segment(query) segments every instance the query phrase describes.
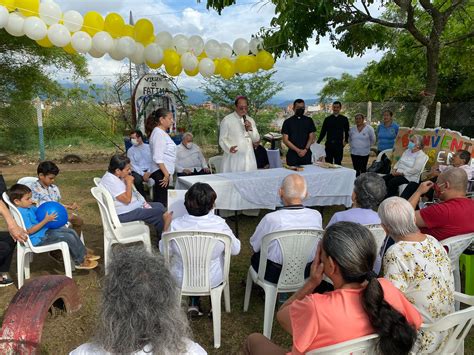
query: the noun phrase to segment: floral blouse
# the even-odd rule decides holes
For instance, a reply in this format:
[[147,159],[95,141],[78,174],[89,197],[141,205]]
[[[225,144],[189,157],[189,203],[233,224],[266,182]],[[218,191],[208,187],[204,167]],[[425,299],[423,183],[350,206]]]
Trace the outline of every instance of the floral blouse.
[[[427,235],[426,239],[421,242],[415,242],[401,241],[396,243],[388,249],[383,259],[383,275],[404,293],[407,298],[418,310],[422,316],[424,323],[432,323],[446,315],[454,312],[454,280],[450,260],[443,246],[432,236]],[[427,332],[420,329],[415,347],[417,352],[435,352],[445,340],[446,334],[442,333]]]

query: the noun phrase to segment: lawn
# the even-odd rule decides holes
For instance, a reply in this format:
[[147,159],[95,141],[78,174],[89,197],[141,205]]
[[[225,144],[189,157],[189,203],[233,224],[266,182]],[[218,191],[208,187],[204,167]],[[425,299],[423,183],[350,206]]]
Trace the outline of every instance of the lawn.
[[[249,266],[251,251],[248,241],[258,222],[267,211],[261,211],[259,218],[241,216],[239,226],[240,238],[242,242],[241,254],[232,258],[230,276],[231,302],[232,313],[222,313],[222,346],[217,351],[213,347],[212,321],[206,317],[191,321],[195,341],[199,343],[211,354],[232,354],[237,353],[246,336],[253,332],[263,332],[264,299],[261,292],[253,291],[248,312],[242,312],[245,287],[243,283]],[[48,317],[44,329],[40,353],[49,354],[66,354],[79,345],[89,340],[94,334],[100,295],[100,280],[103,274],[103,266],[95,270],[74,272],[73,277],[79,288],[83,307],[79,311],[69,315],[59,313]],[[84,234],[87,246],[95,250],[98,254],[103,255],[103,234],[99,212],[95,201],[90,193],[90,189],[93,185],[92,177],[102,176],[107,166],[106,162],[102,164],[86,165],[60,165],[61,172],[56,181],[61,190],[64,203],[76,202],[81,206],[80,214],[85,220]],[[31,266],[32,278],[40,275],[57,274],[63,273],[62,268],[45,255],[36,255]],[[22,176],[35,176],[36,165],[28,165],[23,167],[4,168],[2,172],[9,187]],[[291,339],[275,321],[273,328],[272,339],[280,345],[290,347]],[[2,315],[16,291],[16,287],[12,286],[0,290],[0,305]],[[342,205],[329,208],[325,208],[323,217],[325,225],[335,211],[342,210]],[[466,353],[474,353],[474,343],[472,335],[466,343]],[[16,277],[16,257],[12,263],[12,276]],[[156,239],[153,235],[152,245],[156,245]],[[234,227],[233,222],[229,222],[230,226]],[[206,310],[209,305],[205,303]]]

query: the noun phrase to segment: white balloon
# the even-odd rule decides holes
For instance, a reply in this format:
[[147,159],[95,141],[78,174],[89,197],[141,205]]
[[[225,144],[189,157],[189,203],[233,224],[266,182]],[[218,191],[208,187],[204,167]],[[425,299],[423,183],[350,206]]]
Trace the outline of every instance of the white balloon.
[[41,2],[39,6],[39,15],[42,20],[48,25],[52,25],[58,23],[62,17],[62,13],[61,9],[58,4],[57,4],[53,1],[49,1],[45,2]]
[[100,31],[93,36],[92,41],[92,48],[97,52],[104,53],[108,52],[112,49],[114,44],[114,40],[113,39],[109,33],[104,31]]
[[173,45],[173,38],[169,32],[163,31],[157,34],[155,39],[155,43],[159,45],[162,49],[167,49],[172,47]]
[[248,55],[249,51],[249,44],[246,40],[242,38],[239,38],[235,40],[233,44],[233,49],[237,56],[238,55]]
[[31,39],[36,40],[40,40],[46,37],[47,33],[47,27],[43,20],[35,16],[31,16],[33,17],[28,17],[24,22],[23,29],[26,35],[27,36]]
[[220,46],[221,46],[220,55],[221,58],[229,58],[231,57],[233,52],[233,48],[227,43],[221,43]]
[[130,57],[131,61],[135,64],[143,64],[145,60],[144,55],[144,48],[143,44],[137,42],[135,51]]
[[195,70],[199,63],[198,59],[197,58],[194,53],[189,52],[185,52],[181,57],[181,66],[186,70],[191,71]]
[[71,35],[69,31],[64,25],[58,24],[54,24],[48,28],[48,37],[52,44],[53,44],[58,47],[63,47],[67,45],[71,40]]
[[65,26],[67,27],[70,32],[75,32],[80,31],[83,25],[83,19],[82,15],[78,12],[73,10],[72,10],[65,12],[63,15],[63,21]]
[[119,49],[119,41],[118,39],[114,39],[113,41],[113,45],[112,49],[108,52],[109,56],[113,59],[119,61],[123,60],[125,57],[125,56]]
[[3,6],[0,6],[0,28],[4,28],[8,24],[9,12],[7,8]]
[[220,47],[220,43],[215,40],[212,39],[207,41],[204,48],[207,55],[207,57],[211,58],[212,59],[219,57],[221,48]]
[[127,36],[125,36],[118,39],[117,49],[120,53],[124,54],[125,58],[131,56],[135,52],[136,46],[135,40],[131,37]]
[[71,38],[71,44],[74,49],[79,53],[86,53],[90,51],[92,47],[92,40],[91,36],[87,33],[83,31],[78,31],[73,34]]
[[261,38],[252,38],[249,43],[249,48],[252,53],[256,55],[262,48],[263,50],[263,39]]
[[200,72],[202,76],[207,77],[211,76],[214,74],[215,70],[215,65],[213,60],[208,58],[203,58],[199,63],[199,72]]
[[156,43],[152,43],[145,47],[144,52],[144,56],[145,60],[153,64],[158,64],[163,58],[163,51],[161,47],[157,44]]
[[6,31],[13,36],[19,37],[24,35],[24,28],[23,30],[25,19],[21,16],[20,16],[16,13],[10,13],[8,19],[7,25],[5,27]]
[[203,39],[199,36],[198,35],[194,35],[190,37],[188,41],[189,43],[189,50],[193,52],[195,56],[199,56],[202,52],[204,48],[204,43]]
[[91,48],[88,53],[90,53],[88,54],[95,58],[99,58],[103,57],[105,53],[97,50],[93,48]]
[[177,34],[179,35],[174,36],[173,41],[173,45],[175,48],[177,53],[181,55],[188,51],[189,47],[189,43],[187,37],[181,34]]

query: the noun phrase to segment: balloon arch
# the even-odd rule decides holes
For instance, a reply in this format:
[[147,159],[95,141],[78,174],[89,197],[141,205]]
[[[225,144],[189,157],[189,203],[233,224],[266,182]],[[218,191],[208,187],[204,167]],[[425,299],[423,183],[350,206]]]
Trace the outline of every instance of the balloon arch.
[[145,64],[154,70],[162,66],[170,76],[178,76],[183,72],[189,76],[200,74],[206,78],[216,74],[228,80],[237,73],[253,73],[260,69],[269,70],[274,66],[274,59],[270,53],[263,49],[263,41],[258,38],[253,38],[249,41],[240,37],[234,41],[232,46],[227,43],[221,43],[211,38],[205,42],[200,36],[194,35],[189,37],[179,34],[173,36],[164,30],[155,34],[152,22],[145,18],[139,19],[133,26],[125,23],[121,15],[111,12],[104,17],[96,11],[89,11],[83,17],[79,12],[72,10],[63,13],[58,4],[51,0],[0,0],[0,28],[4,28],[12,36],[26,36],[35,41],[42,47],[60,47],[70,54],[88,54],[97,59],[107,54],[117,62],[127,58],[136,64]]

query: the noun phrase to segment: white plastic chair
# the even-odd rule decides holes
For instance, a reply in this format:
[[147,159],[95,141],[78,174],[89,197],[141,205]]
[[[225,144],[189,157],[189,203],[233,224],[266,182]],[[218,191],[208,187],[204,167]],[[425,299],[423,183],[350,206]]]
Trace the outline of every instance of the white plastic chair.
[[345,355],[350,354],[354,355],[371,354],[376,354],[376,347],[378,340],[379,335],[375,334],[371,334],[366,336],[350,340],[336,344],[320,348],[306,352],[306,355]]
[[23,177],[18,180],[17,183],[20,184],[28,186],[31,190],[32,185],[39,179],[37,177],[33,177],[27,176],[28,177]]
[[[24,280],[30,278],[30,265],[31,259],[29,254],[34,253],[38,254],[55,250],[61,250],[64,263],[65,273],[67,277],[72,278],[72,271],[70,255],[68,245],[66,242],[62,242],[41,246],[33,246],[29,238],[25,243],[17,242],[17,270],[18,286],[19,290],[24,285]],[[4,192],[2,196],[4,201],[9,207],[12,215],[18,225],[22,228],[26,230],[25,224],[19,211],[16,207],[10,200],[6,192]]]
[[[448,256],[450,260],[454,279],[455,286],[455,290],[459,292],[461,291],[461,286],[459,264],[459,259],[461,255],[468,246],[473,242],[474,238],[474,233],[471,233],[462,235],[454,236],[443,240],[439,243],[448,248]],[[460,309],[459,308],[459,302],[456,302],[456,310]]]
[[[304,271],[312,252],[317,246],[323,235],[324,231],[320,230],[300,229],[297,230],[289,230],[270,233],[263,237],[262,244],[260,250],[260,257],[258,274],[250,265],[247,276],[246,287],[244,302],[244,313],[248,310],[249,303],[253,282],[262,287],[265,293],[265,305],[263,335],[271,340],[271,336],[277,293],[295,292],[305,284]],[[269,244],[275,240],[279,244],[283,258],[282,270],[277,284],[272,283],[264,279],[267,263]]]
[[[423,166],[423,167],[419,173],[417,177],[416,182],[419,182],[422,174],[425,170],[426,165],[429,160],[429,156],[427,155],[426,154],[425,160]],[[408,184],[404,184],[399,186],[399,195],[401,195]]]
[[[177,231],[173,232],[164,233],[162,237],[163,247],[163,252],[166,262],[170,264],[170,245],[171,241],[175,242],[181,255],[183,263],[183,277],[180,295],[180,300],[182,296],[199,296],[210,295],[211,299],[213,323],[214,341],[214,347],[219,348],[221,344],[221,303],[222,291],[224,291],[225,311],[230,313],[230,297],[229,278],[231,237],[223,233],[211,232],[187,231]],[[214,246],[219,242],[224,243],[224,258],[223,281],[218,287],[211,288],[210,275],[210,265]]]
[[91,188],[91,192],[98,204],[104,231],[104,257],[105,271],[107,272],[109,257],[112,245],[117,243],[121,244],[125,244],[137,242],[143,242],[147,250],[151,253],[151,244],[149,227],[145,225],[145,223],[141,221],[122,223],[119,220],[116,212],[112,197],[109,192],[102,187],[99,186]]
[[373,224],[371,225],[363,225],[366,227],[370,230],[376,242],[377,248],[377,252],[378,254],[380,250],[385,241],[386,233],[382,226],[379,224]]
[[215,173],[221,173],[222,171],[222,162],[223,156],[214,156],[210,158],[209,157],[208,164],[212,174],[213,172],[215,169]]

